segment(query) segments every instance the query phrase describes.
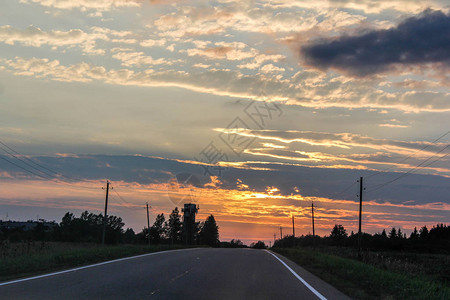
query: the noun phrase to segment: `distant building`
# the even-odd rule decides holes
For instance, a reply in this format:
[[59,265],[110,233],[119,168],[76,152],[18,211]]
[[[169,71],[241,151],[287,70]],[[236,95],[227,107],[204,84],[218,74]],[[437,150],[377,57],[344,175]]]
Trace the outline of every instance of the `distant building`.
[[53,230],[58,224],[54,221],[50,222],[44,221],[28,221],[24,222],[18,221],[1,221],[0,219],[0,230],[10,230],[19,229],[25,231],[27,231],[35,229],[38,225],[38,224],[42,224],[47,229],[44,231],[53,231]]

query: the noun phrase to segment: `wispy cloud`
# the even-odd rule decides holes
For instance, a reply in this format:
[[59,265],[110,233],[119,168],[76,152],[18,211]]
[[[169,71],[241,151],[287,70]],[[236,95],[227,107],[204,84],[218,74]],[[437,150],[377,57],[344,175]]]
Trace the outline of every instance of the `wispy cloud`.
[[43,6],[56,8],[61,9],[75,9],[73,8],[86,9],[109,10],[114,8],[127,7],[139,7],[145,1],[141,0],[79,0],[75,1],[67,0],[21,0],[21,2],[28,3],[37,3]]

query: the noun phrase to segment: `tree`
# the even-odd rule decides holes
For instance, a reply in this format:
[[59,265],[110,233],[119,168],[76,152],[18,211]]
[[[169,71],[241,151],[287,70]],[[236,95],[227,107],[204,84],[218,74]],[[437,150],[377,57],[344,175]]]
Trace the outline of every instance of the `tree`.
[[420,231],[420,238],[422,239],[426,239],[428,236],[429,232],[426,226],[424,226],[420,229],[419,233]]
[[402,232],[400,227],[397,232],[397,237],[401,239],[402,238],[404,237]]
[[63,216],[62,221],[60,224],[61,227],[66,227],[71,225],[74,219],[74,217],[73,213],[68,212]]
[[169,219],[165,224],[167,236],[171,241],[173,243],[177,243],[181,241],[182,228],[182,224],[181,219],[178,208],[176,207],[172,212],[169,217]]
[[389,234],[389,238],[392,239],[398,238],[397,237],[397,229],[396,231],[395,227],[393,227],[390,232]]
[[263,241],[258,241],[257,243],[253,243],[249,246],[252,248],[257,249],[266,249],[267,247]]
[[242,241],[238,239],[234,240],[236,239],[232,239],[230,243],[231,247],[236,248],[244,247],[244,245]]
[[410,238],[411,239],[417,239],[419,236],[417,229],[417,227],[415,227],[413,232],[411,233]]
[[154,223],[150,228],[149,232],[151,241],[157,244],[161,242],[165,237],[165,230],[164,226],[165,218],[163,213],[159,214],[158,214]]
[[[66,213],[62,219],[58,232],[55,236],[57,236],[59,240],[74,242],[99,242],[101,238],[104,218],[102,214],[95,214],[84,211],[79,218],[75,217],[72,213]],[[123,233],[123,229],[124,223],[120,217],[109,215],[106,220],[106,234],[105,241],[110,244],[117,243],[121,240]]]
[[334,239],[343,239],[347,238],[348,235],[345,229],[342,225],[338,225],[336,224],[333,228],[331,232],[331,233],[330,237]]
[[123,242],[127,244],[131,244],[135,242],[136,238],[136,236],[134,230],[128,227],[123,236]]
[[219,242],[219,234],[218,230],[219,228],[216,223],[215,219],[213,215],[210,215],[206,220],[203,225],[200,232],[200,236],[201,242],[205,244],[213,247],[218,246]]
[[348,235],[345,229],[342,225],[335,224],[335,225],[332,230],[330,236],[331,240],[334,245],[343,245]]
[[[122,228],[125,225],[121,218],[116,216],[110,215],[108,215],[106,219],[106,223],[105,242],[108,243],[113,244],[118,243],[121,239],[124,232]],[[101,227],[99,218],[96,218],[98,226]],[[93,216],[96,217],[94,214]]]

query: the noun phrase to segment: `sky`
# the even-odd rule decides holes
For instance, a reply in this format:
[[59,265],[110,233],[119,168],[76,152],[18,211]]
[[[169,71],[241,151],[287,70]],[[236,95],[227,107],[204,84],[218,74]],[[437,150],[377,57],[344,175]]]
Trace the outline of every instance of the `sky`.
[[0,220],[22,220],[43,219],[60,221],[66,211],[79,215],[85,209],[99,214],[104,208],[106,180],[111,181],[108,213],[122,217],[126,225],[139,233],[146,225],[145,202],[151,206],[151,223],[160,212],[166,215],[175,207],[191,201],[199,205],[198,221],[214,214],[220,229],[220,240],[240,239],[247,243],[262,240],[267,243],[283,229],[283,234],[291,234],[291,216],[295,216],[296,235],[312,233],[310,204],[314,201],[316,234],[328,235],[335,224],[342,224],[349,232],[358,230],[359,178],[363,176],[363,231],[373,233],[396,226],[408,233],[415,227],[450,222],[450,8],[447,1],[360,0],[271,1],[57,0],[4,0],[0,5]]

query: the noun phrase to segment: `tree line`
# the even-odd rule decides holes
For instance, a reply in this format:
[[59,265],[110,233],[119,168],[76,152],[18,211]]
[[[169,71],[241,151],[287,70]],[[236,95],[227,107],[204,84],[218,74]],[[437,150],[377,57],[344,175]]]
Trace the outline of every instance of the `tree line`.
[[[150,228],[144,228],[141,232],[136,234],[132,228],[123,229],[125,225],[121,217],[108,215],[106,219],[105,243],[110,244],[126,243],[129,244],[143,244],[147,243],[154,244],[190,244],[207,245],[215,247],[220,245],[219,236],[219,228],[213,215],[208,216],[205,221],[188,224],[182,222],[182,218],[177,207],[170,214],[167,221],[163,213],[157,215],[156,220]],[[100,243],[102,235],[104,218],[102,214],[96,214],[85,211],[77,218],[73,213],[67,212],[63,217],[60,223],[52,222],[46,222],[42,220],[33,223],[31,229],[26,226],[7,226],[18,222],[2,222],[0,232],[0,240],[7,240],[14,242],[30,240],[93,243]],[[29,222],[21,222],[28,226]]]
[[178,207],[172,210],[167,221],[163,213],[157,215],[156,220],[150,228],[144,228],[140,233],[136,235],[136,240],[140,243],[144,243],[150,239],[150,243],[157,244],[187,244],[208,245],[216,248],[220,244],[219,237],[219,228],[213,215],[208,216],[204,222],[194,222],[190,224],[182,222]]
[[[426,252],[435,252],[450,253],[450,226],[443,224],[437,224],[429,229],[425,225],[418,230],[416,226],[409,236],[402,232],[401,228],[393,228],[388,232],[384,229],[380,232],[374,234],[364,233],[361,234],[361,247],[365,249],[376,250],[402,250]],[[352,232],[348,234],[346,229],[342,225],[336,224],[331,231],[330,235],[324,237],[308,235],[303,235],[299,237],[287,236],[275,241],[274,247],[312,246],[328,246],[351,247],[359,247],[359,235]]]

